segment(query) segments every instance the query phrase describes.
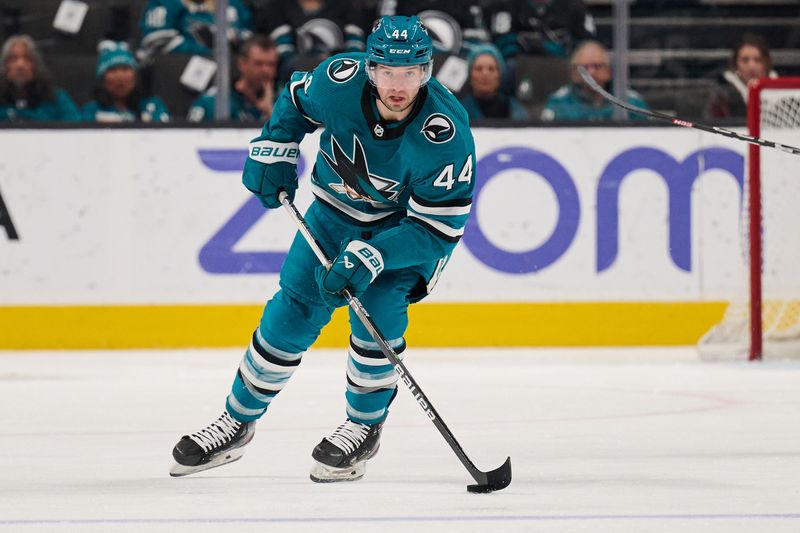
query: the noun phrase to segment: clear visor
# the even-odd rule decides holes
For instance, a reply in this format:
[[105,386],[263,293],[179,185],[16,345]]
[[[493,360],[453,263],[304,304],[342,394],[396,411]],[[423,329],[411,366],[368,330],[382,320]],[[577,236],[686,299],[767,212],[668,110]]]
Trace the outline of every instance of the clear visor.
[[378,88],[385,89],[416,89],[425,85],[430,79],[432,71],[432,62],[422,64],[405,66],[397,65],[385,65],[377,63],[368,60],[366,63],[368,76],[371,83]]

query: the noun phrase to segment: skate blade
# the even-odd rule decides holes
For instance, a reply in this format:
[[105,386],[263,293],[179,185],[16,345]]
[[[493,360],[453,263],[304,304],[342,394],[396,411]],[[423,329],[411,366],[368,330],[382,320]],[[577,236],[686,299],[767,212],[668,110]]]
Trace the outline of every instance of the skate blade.
[[348,481],[356,481],[360,479],[364,476],[366,468],[366,461],[362,461],[348,468],[334,468],[315,461],[310,473],[310,479],[315,482],[320,483],[326,483]]
[[212,459],[206,463],[194,466],[187,466],[174,462],[169,472],[171,477],[180,477],[196,473],[220,466],[237,461],[244,455],[244,449],[241,447],[226,452]]

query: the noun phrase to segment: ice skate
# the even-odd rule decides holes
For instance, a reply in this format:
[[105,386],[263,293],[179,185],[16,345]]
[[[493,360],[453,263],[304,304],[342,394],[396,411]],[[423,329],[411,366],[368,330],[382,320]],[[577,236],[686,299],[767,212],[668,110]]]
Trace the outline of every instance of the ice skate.
[[252,440],[254,434],[255,422],[243,423],[232,418],[226,411],[215,421],[205,428],[190,435],[184,435],[174,448],[172,454],[175,462],[170,470],[170,475],[174,477],[184,476],[233,462],[241,458],[244,452],[243,447]]
[[362,478],[365,473],[367,460],[373,457],[379,449],[379,443],[383,422],[372,425],[359,424],[348,419],[335,430],[333,434],[323,439],[313,450],[312,457],[315,461],[310,473],[311,480],[315,482],[325,482],[354,481]]

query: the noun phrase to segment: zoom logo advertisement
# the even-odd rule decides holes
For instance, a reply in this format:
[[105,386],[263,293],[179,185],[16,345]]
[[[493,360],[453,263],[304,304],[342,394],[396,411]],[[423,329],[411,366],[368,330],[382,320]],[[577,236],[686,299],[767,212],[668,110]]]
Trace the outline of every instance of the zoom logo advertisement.
[[[668,250],[675,267],[682,271],[691,272],[692,190],[695,181],[706,172],[716,170],[724,172],[738,185],[741,202],[744,179],[744,159],[742,155],[728,148],[714,147],[693,151],[680,160],[658,148],[645,146],[627,149],[617,155],[600,171],[593,197],[581,198],[574,178],[558,160],[547,153],[525,146],[510,146],[494,150],[478,160],[472,212],[461,240],[475,258],[491,269],[508,274],[524,275],[545,270],[555,264],[570,249],[581,225],[587,221],[581,220],[582,204],[595,205],[596,241],[595,271],[599,273],[609,269],[615,262],[619,253],[620,187],[637,170],[649,170],[662,178],[668,192]],[[487,184],[500,174],[511,169],[529,170],[542,177],[554,194],[558,215],[552,232],[542,243],[525,250],[505,250],[492,243],[483,228],[492,221],[481,218],[480,200]],[[200,264],[205,271],[216,274],[274,274],[280,271],[286,252],[234,252],[234,246],[263,216],[272,216],[272,211],[265,211],[257,199],[252,197],[226,220],[218,231],[202,248],[199,255]],[[198,154],[204,165],[215,171],[241,172],[247,154],[246,150],[199,150]],[[298,175],[302,175],[306,160],[301,156],[298,166]]]

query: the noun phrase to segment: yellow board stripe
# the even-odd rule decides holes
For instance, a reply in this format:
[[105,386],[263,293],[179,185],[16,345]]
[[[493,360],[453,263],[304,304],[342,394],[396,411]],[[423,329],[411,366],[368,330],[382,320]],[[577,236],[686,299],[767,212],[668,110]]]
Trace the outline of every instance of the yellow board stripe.
[[[607,346],[630,345],[684,345],[696,343],[701,335],[721,319],[725,306],[724,302],[673,302],[571,303],[422,303],[409,308],[411,326],[406,337],[411,346]],[[63,349],[219,347],[246,346],[260,318],[262,307],[249,305],[138,305],[131,306],[0,306],[0,349]],[[349,327],[345,309],[339,309],[316,343],[317,347],[343,347],[347,345]]]

